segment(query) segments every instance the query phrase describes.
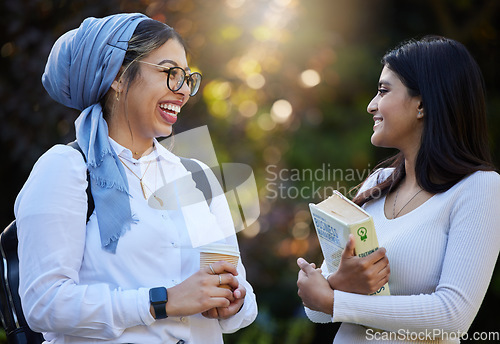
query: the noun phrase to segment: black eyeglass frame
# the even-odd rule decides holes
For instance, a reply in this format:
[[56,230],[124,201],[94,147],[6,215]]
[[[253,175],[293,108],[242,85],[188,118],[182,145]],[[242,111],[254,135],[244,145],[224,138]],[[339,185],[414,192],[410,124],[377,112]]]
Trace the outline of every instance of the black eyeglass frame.
[[[167,67],[160,65],[144,61],[136,61],[138,62],[160,68],[163,72],[167,73],[167,77],[166,84],[169,90],[176,92],[181,89],[185,82],[190,87],[190,91],[189,95],[192,96],[196,95],[200,87],[202,79],[202,73],[194,72],[189,74],[182,68],[177,66],[171,67]],[[185,75],[184,76],[182,83],[177,87],[173,89],[170,85],[169,81],[171,77],[171,72],[174,70],[178,70]],[[191,85],[194,85],[193,80],[193,76],[199,77],[199,81],[195,90],[192,89]]]

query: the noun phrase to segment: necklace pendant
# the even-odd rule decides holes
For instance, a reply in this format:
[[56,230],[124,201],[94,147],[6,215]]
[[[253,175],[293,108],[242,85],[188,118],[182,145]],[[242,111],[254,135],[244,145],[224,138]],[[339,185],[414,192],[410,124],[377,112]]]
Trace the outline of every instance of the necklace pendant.
[[160,198],[154,194],[153,193],[153,197],[157,200],[161,207],[163,207],[164,204],[161,198]]
[[140,183],[143,196],[146,201],[147,199],[146,193],[145,189],[145,186],[142,181],[141,179],[140,182]]

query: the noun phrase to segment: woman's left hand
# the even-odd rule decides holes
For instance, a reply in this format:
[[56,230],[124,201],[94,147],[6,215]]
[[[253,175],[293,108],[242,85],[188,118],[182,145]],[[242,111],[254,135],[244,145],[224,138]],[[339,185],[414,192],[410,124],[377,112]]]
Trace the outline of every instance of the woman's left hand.
[[240,284],[233,292],[234,299],[228,307],[223,307],[213,308],[201,314],[207,318],[218,319],[226,319],[230,317],[239,312],[239,311],[243,305],[245,296],[246,295],[246,291],[245,287]]
[[334,290],[330,286],[330,285],[326,279],[321,273],[321,269],[317,268],[314,263],[308,263],[304,258],[298,258],[297,263],[301,270],[299,271],[297,283],[298,289],[298,294],[305,306],[313,310],[319,311],[328,314],[333,315]]

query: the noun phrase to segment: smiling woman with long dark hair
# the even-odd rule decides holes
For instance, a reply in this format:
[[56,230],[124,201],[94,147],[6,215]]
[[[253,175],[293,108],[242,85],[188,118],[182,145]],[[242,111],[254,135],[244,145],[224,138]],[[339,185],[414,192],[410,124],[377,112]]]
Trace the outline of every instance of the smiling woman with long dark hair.
[[[500,178],[491,160],[488,144],[484,82],[478,65],[462,44],[448,38],[432,36],[406,42],[386,54],[382,60],[383,68],[378,84],[378,92],[366,108],[374,120],[372,144],[380,147],[397,148],[399,153],[379,166],[364,182],[354,200],[373,216],[380,244],[389,263],[380,264],[381,259],[357,259],[344,251],[343,263],[357,266],[367,274],[360,276],[341,268],[326,279],[316,267],[300,258],[298,262],[300,269],[298,283],[299,291],[311,320],[343,322],[333,343],[364,343],[376,339],[381,343],[404,343],[416,340],[420,343],[459,343],[462,335],[466,333],[477,313],[489,285],[500,248]],[[383,285],[389,275],[390,296],[369,296],[352,286],[375,277],[374,289]]]

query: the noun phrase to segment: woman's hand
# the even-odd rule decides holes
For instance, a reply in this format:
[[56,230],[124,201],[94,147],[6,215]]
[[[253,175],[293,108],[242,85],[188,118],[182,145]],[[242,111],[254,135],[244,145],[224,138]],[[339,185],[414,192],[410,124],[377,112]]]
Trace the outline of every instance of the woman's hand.
[[233,294],[234,300],[230,303],[229,307],[221,307],[213,308],[207,311],[202,313],[202,315],[208,318],[221,319],[226,319],[230,317],[239,312],[239,311],[243,305],[246,293],[246,289],[243,285],[239,285],[236,289],[233,290]]
[[314,263],[310,264],[303,258],[298,258],[297,263],[301,270],[299,271],[297,283],[298,289],[298,294],[305,306],[313,310],[319,311],[328,314],[333,315],[333,306],[334,292],[325,278],[321,273],[321,269],[317,269]]
[[328,282],[332,289],[361,294],[370,294],[375,292],[381,288],[389,280],[390,272],[389,262],[387,257],[385,248],[381,248],[365,257],[361,258],[357,257],[354,252],[355,245],[353,235],[351,234],[348,242],[343,252],[338,270],[334,273],[328,276]]
[[[234,265],[225,261],[221,261],[211,265],[215,273],[215,276],[209,267],[202,268],[197,272],[181,283],[168,289],[168,301],[166,305],[166,311],[168,316],[186,316],[205,312],[214,308],[226,308],[230,309],[228,313],[234,310],[239,301],[236,300],[236,295],[240,296],[241,291],[237,278],[235,277],[238,273]],[[220,288],[221,284],[229,285],[232,289]],[[240,293],[236,293],[239,289]],[[234,294],[232,290],[235,290]]]

